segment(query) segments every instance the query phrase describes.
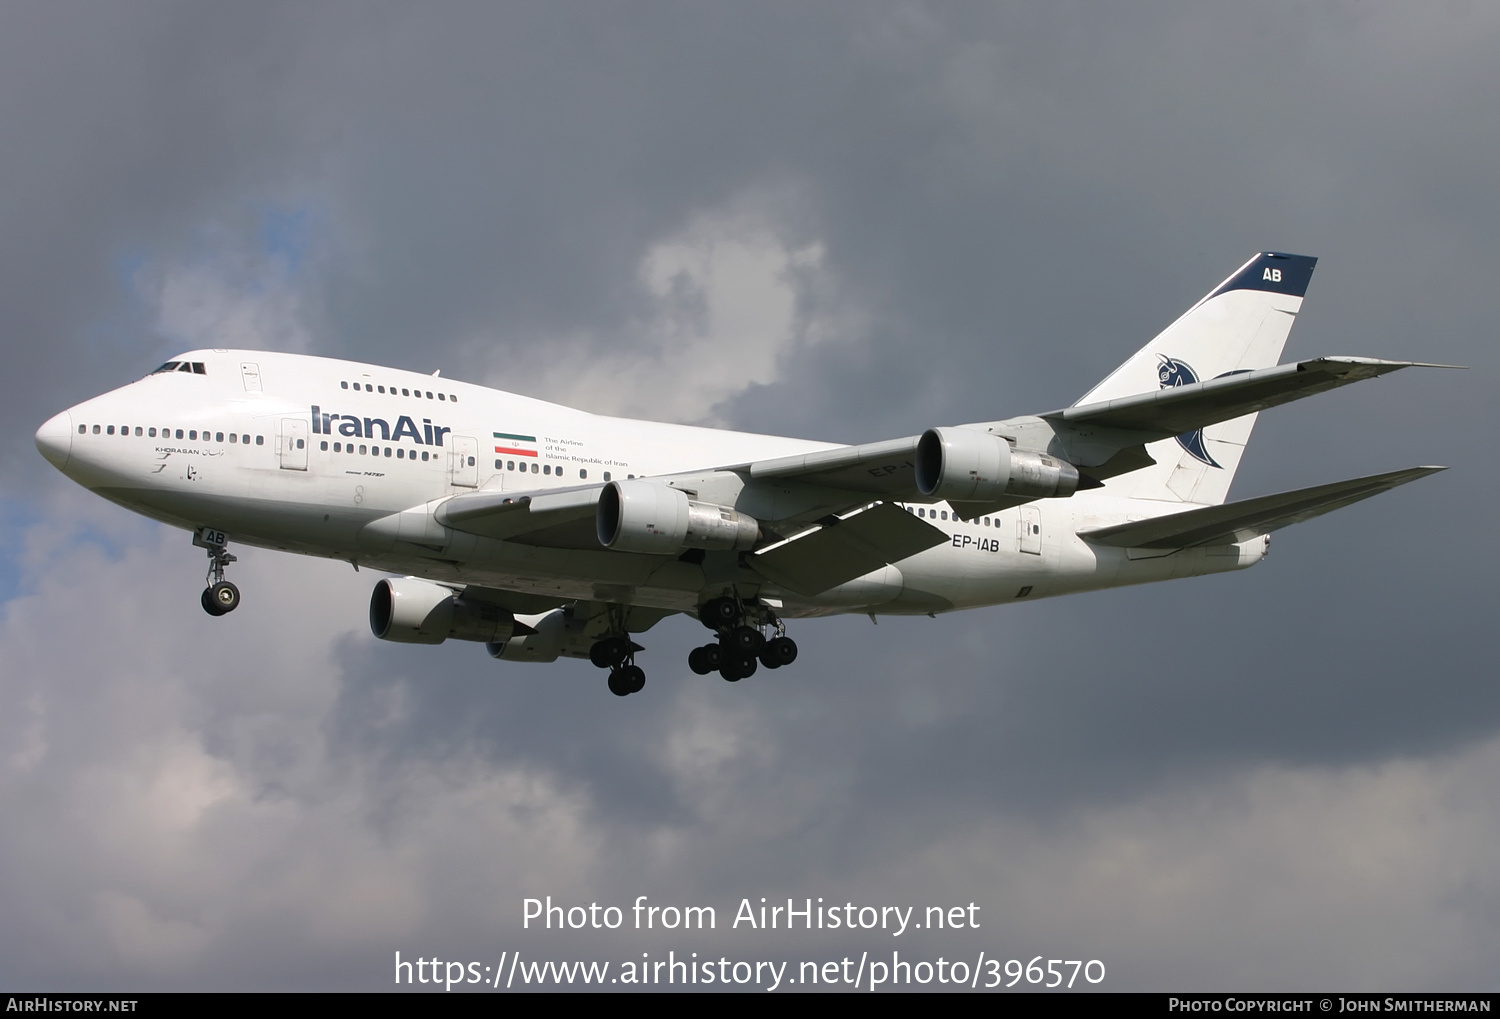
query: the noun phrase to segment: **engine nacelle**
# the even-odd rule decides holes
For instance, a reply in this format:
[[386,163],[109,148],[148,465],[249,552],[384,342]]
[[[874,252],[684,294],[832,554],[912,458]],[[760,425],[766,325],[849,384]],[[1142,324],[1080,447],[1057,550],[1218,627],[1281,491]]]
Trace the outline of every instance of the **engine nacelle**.
[[449,638],[478,641],[506,641],[515,631],[515,615],[496,604],[478,599],[445,586],[408,577],[381,580],[373,590],[370,606],[370,623],[373,634],[381,639],[404,643],[439,644]]
[[973,429],[957,428],[934,428],[925,432],[919,440],[915,462],[916,484],[924,495],[952,502],[985,502],[1016,498],[1032,499],[1071,496],[1078,487],[1079,475],[1074,465],[1043,453],[1013,449],[1005,439]]
[[655,554],[673,554],[688,548],[738,550],[752,549],[760,536],[758,520],[727,507],[692,500],[681,490],[645,480],[612,481],[601,493],[596,514],[597,539],[606,547],[622,551]]
[[541,663],[555,662],[560,655],[570,654],[570,614],[562,607],[538,615],[518,617],[524,628],[522,634],[487,643],[487,652],[495,659]]

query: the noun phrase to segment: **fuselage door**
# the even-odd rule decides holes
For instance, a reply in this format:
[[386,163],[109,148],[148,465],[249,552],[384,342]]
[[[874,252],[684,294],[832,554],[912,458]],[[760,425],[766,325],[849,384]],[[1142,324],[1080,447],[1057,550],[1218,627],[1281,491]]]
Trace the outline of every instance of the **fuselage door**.
[[307,439],[309,427],[307,421],[300,418],[289,418],[281,418],[281,424],[278,450],[281,469],[306,471],[308,463]]
[[476,438],[464,436],[455,436],[450,434],[448,438],[452,444],[450,455],[451,482],[454,486],[471,487],[478,487],[478,471],[477,467],[478,443]]
[[1042,555],[1042,544],[1041,515],[1038,507],[1031,505],[1020,506],[1018,545],[1020,552],[1029,554]]
[[242,362],[240,366],[243,385],[246,392],[262,393],[261,375],[258,364],[251,362]]

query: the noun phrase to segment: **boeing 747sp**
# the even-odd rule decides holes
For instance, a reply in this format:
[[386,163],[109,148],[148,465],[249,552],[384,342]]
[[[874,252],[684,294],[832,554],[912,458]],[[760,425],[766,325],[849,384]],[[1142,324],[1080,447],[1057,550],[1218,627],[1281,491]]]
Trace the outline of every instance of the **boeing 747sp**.
[[1309,256],[1259,253],[1069,408],[1001,420],[935,427],[917,435],[852,446],[608,417],[429,375],[313,356],[209,348],[182,354],[140,380],[72,407],[47,421],[35,435],[40,452],[69,478],[124,507],[190,532],[211,563],[201,606],[214,617],[236,609],[241,593],[225,576],[232,542],[336,559],[394,574],[376,583],[369,610],[372,631],[383,640],[435,644],[450,638],[483,642],[495,658],[533,663],[582,656],[609,673],[609,690],[623,696],[644,687],[635,637],[671,613],[695,614],[714,636],[687,656],[692,671],[734,682],[797,658],[785,621],[834,613],[927,614],[1245,568],[1262,560],[1273,532],[1444,469],[1419,467],[1234,502],[1225,500],[1259,410],[1418,364],[1352,356],[1277,364],[1317,261]]

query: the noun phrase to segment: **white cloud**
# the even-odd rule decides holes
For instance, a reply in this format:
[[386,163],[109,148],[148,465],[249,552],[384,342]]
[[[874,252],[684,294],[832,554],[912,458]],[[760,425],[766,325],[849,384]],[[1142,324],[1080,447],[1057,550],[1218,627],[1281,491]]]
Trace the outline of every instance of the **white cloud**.
[[742,200],[725,209],[696,216],[685,228],[651,247],[640,260],[638,280],[650,312],[645,319],[622,326],[619,336],[581,335],[537,339],[492,384],[604,414],[718,425],[715,407],[751,386],[775,381],[786,357],[801,345],[821,343],[847,333],[848,309],[833,310],[807,298],[832,288],[822,244],[815,242],[790,242],[774,227],[772,214],[752,200]]
[[36,569],[34,593],[8,601],[0,625],[0,698],[20,708],[0,714],[0,812],[12,820],[0,829],[0,890],[11,930],[29,930],[28,948],[8,963],[24,984],[163,980],[181,987],[197,973],[237,973],[265,965],[290,973],[305,959],[362,949],[383,960],[402,936],[455,918],[454,902],[519,901],[519,887],[571,881],[589,870],[598,848],[582,825],[585,803],[545,774],[521,767],[494,767],[460,752],[443,762],[412,762],[386,774],[369,758],[342,759],[330,751],[327,726],[345,676],[338,652],[364,628],[362,608],[371,578],[335,564],[246,551],[234,570],[247,598],[235,615],[211,620],[197,605],[201,559],[182,533],[150,526],[144,541],[132,522],[113,514],[134,542],[113,559],[95,541],[61,545]]
[[1134,800],[1033,822],[1018,818],[992,819],[941,839],[864,877],[933,902],[983,901],[987,945],[1010,945],[1012,952],[1101,959],[1112,974],[1105,988],[1194,990],[1257,989],[1437,990],[1482,985],[1491,967],[1486,931],[1500,899],[1500,870],[1491,848],[1500,836],[1500,798],[1491,779],[1500,761],[1500,739],[1443,758],[1390,761],[1376,767],[1273,767],[1208,780],[1163,784]]

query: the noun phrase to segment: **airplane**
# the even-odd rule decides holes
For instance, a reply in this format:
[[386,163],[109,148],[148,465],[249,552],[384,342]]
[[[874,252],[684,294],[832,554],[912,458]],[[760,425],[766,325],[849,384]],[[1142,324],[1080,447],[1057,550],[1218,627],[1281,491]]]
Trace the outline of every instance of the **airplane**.
[[404,643],[482,642],[494,658],[525,663],[584,657],[608,673],[608,690],[622,697],[645,687],[635,637],[675,612],[695,615],[713,634],[687,657],[692,672],[735,682],[798,657],[785,621],[834,614],[921,615],[1247,568],[1265,558],[1272,532],[1446,469],[1422,466],[1227,503],[1226,498],[1259,411],[1403,368],[1452,366],[1345,356],[1278,363],[1317,261],[1312,257],[1263,251],[1253,257],[1070,407],[1007,419],[930,428],[920,435],[849,445],[608,417],[433,375],[320,357],[249,350],[203,349],[181,354],[139,380],[61,412],[35,433],[41,455],[75,482],[139,514],[190,531],[210,562],[201,606],[213,617],[235,610],[242,596],[226,576],[232,542],[338,560],[390,574],[375,585],[368,612],[375,637]]

